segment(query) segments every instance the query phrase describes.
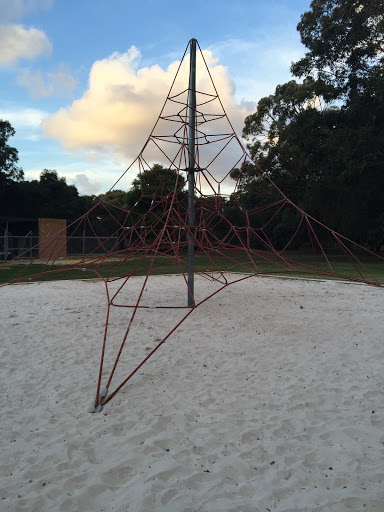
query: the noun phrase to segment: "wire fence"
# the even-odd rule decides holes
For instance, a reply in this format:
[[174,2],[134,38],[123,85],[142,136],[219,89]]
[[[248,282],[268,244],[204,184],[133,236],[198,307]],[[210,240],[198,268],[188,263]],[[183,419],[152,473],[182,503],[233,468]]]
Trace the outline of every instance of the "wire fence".
[[45,257],[50,257],[49,251],[51,247],[53,256],[54,246],[67,247],[62,251],[63,255],[68,257],[80,256],[84,254],[104,254],[116,248],[117,240],[117,236],[113,237],[89,237],[91,236],[58,237],[54,234],[54,242],[52,244],[53,236],[41,237],[30,232],[26,235],[22,236],[11,235],[6,229],[3,235],[0,235],[0,260],[10,260],[18,256],[21,256],[26,259],[31,259],[38,258],[41,251],[41,247],[45,247]]

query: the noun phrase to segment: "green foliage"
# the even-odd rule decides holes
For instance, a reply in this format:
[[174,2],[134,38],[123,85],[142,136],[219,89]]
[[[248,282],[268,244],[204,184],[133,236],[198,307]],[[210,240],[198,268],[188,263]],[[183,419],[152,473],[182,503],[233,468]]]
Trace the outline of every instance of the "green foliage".
[[[85,197],[85,211],[92,210],[89,215],[90,223],[99,236],[110,236],[119,232],[121,225],[128,227],[134,225],[144,224],[148,226],[157,221],[171,203],[175,192],[177,200],[181,200],[184,196],[181,192],[185,185],[185,179],[174,170],[166,168],[159,164],[154,164],[151,169],[140,172],[133,181],[130,190],[126,192],[122,190],[112,190],[106,194]],[[87,234],[92,235],[91,225],[87,225]]]
[[302,59],[292,65],[291,71],[295,76],[304,77],[315,73],[316,77],[328,84],[333,91],[329,96],[334,98],[347,97],[350,101],[358,94],[370,93],[371,88],[375,89],[376,81],[383,78],[384,48],[384,12],[382,0],[366,0],[362,2],[354,0],[312,0],[311,5],[311,10],[303,14],[297,28],[300,33],[302,42],[309,50]]
[[13,217],[35,219],[43,217],[52,218],[64,218],[71,222],[80,216],[84,211],[84,199],[80,197],[76,187],[72,185],[67,184],[65,178],[59,178],[57,171],[44,169],[42,172],[39,180],[25,181],[18,183],[13,181],[9,181],[7,186],[0,189],[0,216],[8,218]]
[[[17,182],[9,179],[5,187],[0,187],[0,217],[10,219],[14,218],[35,219],[43,217],[67,219],[68,225],[89,211],[89,220],[84,226],[87,235],[92,236],[96,233],[100,236],[111,236],[119,230],[121,225],[129,226],[134,222],[139,222],[140,218],[150,210],[146,220],[147,225],[155,221],[156,217],[171,200],[174,190],[179,194],[185,185],[185,179],[174,170],[167,169],[159,164],[155,164],[152,170],[143,172],[137,175],[129,191],[113,190],[106,194],[86,196],[80,196],[77,189],[74,185],[67,185],[65,177],[59,177],[57,171],[45,169],[41,172],[39,180]],[[154,198],[161,202],[156,207],[151,204]],[[134,210],[133,214],[127,215],[126,210]]]
[[156,195],[162,196],[172,194],[176,188],[176,190],[180,190],[184,188],[185,184],[185,179],[175,170],[171,168],[166,168],[159,163],[153,165],[151,169],[142,171],[132,182],[131,192],[134,192],[149,196]]
[[171,204],[184,199],[184,195],[182,192],[185,186],[186,182],[185,178],[175,170],[171,168],[166,168],[159,164],[154,164],[150,170],[144,170],[133,180],[131,189],[128,192],[128,202],[129,208],[134,209],[134,212],[142,216],[146,215],[146,224],[152,224]]
[[23,170],[16,165],[19,159],[17,149],[8,145],[8,139],[15,135],[15,130],[8,121],[0,120],[0,186],[5,186],[9,180],[21,181],[24,177]]
[[122,210],[129,207],[128,202],[128,193],[122,190],[111,190],[106,194],[88,196],[84,196],[85,205],[82,213],[89,212],[87,216],[89,220],[85,227],[87,236],[94,236],[95,232],[99,236],[104,236],[106,237],[115,235],[120,229],[120,225],[127,225],[127,218],[126,213]]
[[[384,197],[382,193],[384,182],[384,11],[382,2],[370,0],[363,3],[346,0],[312,0],[310,11],[302,15],[298,28],[303,42],[309,50],[291,69],[295,76],[303,78],[302,84],[293,80],[277,87],[274,94],[260,100],[256,112],[246,118],[243,134],[247,139],[252,157],[284,193],[301,207],[333,228],[377,250],[384,242],[384,227],[383,223]],[[266,179],[260,172],[246,167],[240,188],[248,203],[259,202],[261,192],[268,197]]]

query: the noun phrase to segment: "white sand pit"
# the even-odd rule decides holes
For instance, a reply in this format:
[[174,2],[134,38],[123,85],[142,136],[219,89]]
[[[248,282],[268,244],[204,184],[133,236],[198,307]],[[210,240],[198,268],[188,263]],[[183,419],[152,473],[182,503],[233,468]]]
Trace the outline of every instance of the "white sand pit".
[[[5,512],[34,511],[174,512],[357,511],[384,511],[384,425],[383,402],[384,374],[384,290],[361,285],[265,278],[253,278],[228,287],[196,310],[100,414],[88,414],[95,394],[106,308],[103,283],[71,281],[18,285],[1,289],[1,445],[0,510]],[[128,368],[135,353],[140,356],[155,345],[157,332],[172,326],[174,310],[162,315],[150,310],[140,315],[124,361]],[[166,297],[176,297],[176,277],[151,277]],[[196,290],[210,285],[208,281],[197,278]]]

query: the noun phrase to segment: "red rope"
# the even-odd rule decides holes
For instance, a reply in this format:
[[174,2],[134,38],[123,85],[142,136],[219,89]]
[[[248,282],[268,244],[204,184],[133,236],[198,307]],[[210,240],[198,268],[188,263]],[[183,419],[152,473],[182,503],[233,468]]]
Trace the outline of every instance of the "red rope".
[[[200,69],[205,69],[205,81],[197,82],[196,126],[194,127],[196,136],[195,225],[188,224],[188,194],[183,188],[189,163],[188,117],[190,89],[181,82],[181,70],[187,48],[160,113],[138,156],[126,170],[107,194],[86,213],[67,228],[66,248],[77,231],[82,231],[83,248],[88,233],[96,239],[96,247],[81,254],[78,262],[57,266],[65,248],[60,245],[60,232],[45,244],[55,255],[46,261],[43,270],[31,275],[32,264],[38,262],[37,256],[21,269],[11,282],[18,282],[82,268],[103,280],[106,289],[107,309],[97,385],[95,406],[109,402],[116,394],[156,352],[193,311],[229,285],[260,274],[289,274],[296,273],[345,279],[383,286],[359,259],[355,253],[356,249],[381,263],[384,258],[336,233],[304,212],[287,198],[268,175],[253,162],[240,139],[236,134],[223,106],[200,48]],[[145,358],[118,383],[108,397],[102,396],[100,390],[104,379],[107,390],[111,387],[138,311],[150,307],[146,301],[146,286],[155,271],[172,262],[181,277],[187,299],[188,282],[187,273],[187,249],[189,232],[193,236],[195,243],[195,272],[214,283],[217,288],[206,297],[195,298],[195,307],[187,311]],[[273,200],[245,207],[243,192],[246,162],[255,166],[254,186],[267,182],[274,191]],[[113,196],[108,194],[133,170],[136,164],[139,170],[139,197],[132,209],[114,203]],[[105,356],[109,346],[111,314],[114,308],[126,308],[126,322],[119,341],[117,353],[107,364]],[[341,274],[322,242],[323,235],[333,242],[350,263],[351,272]],[[299,240],[298,246],[308,246],[312,261],[301,261],[288,251]],[[124,292],[131,279],[141,274],[144,278],[135,296],[125,297]],[[187,309],[186,304],[170,302],[154,306],[166,316],[169,309]],[[113,227],[106,238],[99,230],[100,218]],[[169,171],[160,172],[150,163],[156,160],[156,154],[159,161],[166,162]],[[231,173],[239,164],[240,170],[230,189],[226,183]],[[285,224],[285,213],[291,209],[298,214],[291,215],[289,229]],[[200,90],[203,83],[209,83],[213,93]],[[320,269],[319,258],[326,262],[327,270]],[[225,213],[232,210],[233,220]]]

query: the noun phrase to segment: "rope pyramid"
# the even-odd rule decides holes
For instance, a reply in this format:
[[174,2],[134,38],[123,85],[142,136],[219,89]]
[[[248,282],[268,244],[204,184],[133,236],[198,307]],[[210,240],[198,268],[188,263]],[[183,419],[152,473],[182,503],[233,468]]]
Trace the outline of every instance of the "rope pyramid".
[[[10,283],[76,270],[84,272],[84,277],[97,277],[105,283],[107,309],[94,408],[96,412],[114,397],[194,310],[229,285],[262,274],[321,276],[360,282],[375,286],[383,286],[362,261],[367,258],[380,262],[384,259],[328,228],[295,205],[252,160],[242,142],[236,134],[222,104],[201,49],[198,44],[195,120],[194,130],[196,147],[194,196],[195,222],[190,226],[186,180],[190,160],[188,112],[190,108],[188,45],[155,125],[138,156],[109,191],[87,212],[68,227],[65,244],[59,232],[47,242],[55,256],[47,259],[42,273],[30,273],[36,260],[30,261]],[[124,351],[135,329],[140,312],[153,308],[162,316],[170,309],[177,310],[178,318],[165,334],[158,337],[156,346],[132,369],[126,371]],[[90,252],[59,268],[55,265],[72,237],[89,234],[97,239],[96,247]],[[151,278],[171,265],[176,272],[180,293],[171,300],[166,300],[151,288]],[[188,239],[193,236],[195,255],[193,267],[200,279],[208,279],[212,285],[205,296],[197,290],[192,307],[187,306],[187,295],[191,293],[188,281]],[[249,205],[242,192],[242,185],[246,177],[245,171],[250,164],[256,171],[255,179],[270,192],[263,203]],[[140,191],[132,208],[117,206],[111,199],[114,189],[128,187],[130,171],[139,171],[135,189]],[[101,237],[99,228],[105,218],[112,228],[107,241]],[[307,249],[307,259],[298,258],[294,250],[298,239]],[[339,254],[343,255],[343,266],[339,266]],[[134,278],[139,288],[131,286]],[[163,167],[152,162],[163,162]]]

